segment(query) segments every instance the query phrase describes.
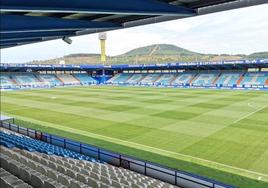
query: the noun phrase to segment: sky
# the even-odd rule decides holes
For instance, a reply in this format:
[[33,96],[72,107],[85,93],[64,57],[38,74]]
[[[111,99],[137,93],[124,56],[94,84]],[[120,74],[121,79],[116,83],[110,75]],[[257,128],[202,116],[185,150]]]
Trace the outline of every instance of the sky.
[[[255,52],[268,51],[268,4],[263,5],[239,9],[177,20],[124,29],[107,32],[107,55],[119,55],[135,48],[153,44],[165,43],[168,44],[173,44],[186,49],[201,53],[226,54],[250,54]],[[72,37],[73,43],[69,45],[61,40],[56,40],[9,48],[5,49],[1,49],[1,63],[21,63],[36,60],[52,59],[75,53],[100,53],[100,47],[97,34]]]

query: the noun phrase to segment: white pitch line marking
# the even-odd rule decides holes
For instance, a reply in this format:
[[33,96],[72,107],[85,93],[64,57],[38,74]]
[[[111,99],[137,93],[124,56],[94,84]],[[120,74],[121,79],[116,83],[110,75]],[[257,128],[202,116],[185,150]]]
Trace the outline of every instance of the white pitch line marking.
[[[170,151],[141,144],[115,138],[107,136],[97,134],[72,128],[67,127],[50,123],[43,122],[43,125],[40,126],[42,126],[55,128],[61,130],[67,131],[73,133],[75,132],[82,135],[91,137],[92,138],[96,138],[100,139],[107,140],[114,143],[119,144],[126,146],[151,152],[164,156],[174,155],[178,157],[175,157],[175,158],[187,161],[187,162],[191,162],[192,161],[186,159],[193,159],[199,161],[208,163],[221,166],[224,167],[235,170],[238,170],[245,173],[250,173],[252,175],[259,176],[255,178],[257,179],[260,176],[267,178],[268,178],[268,174],[265,174],[237,167],[208,160],[197,157],[192,156],[175,152]],[[12,116],[15,117],[29,121],[30,118],[25,118],[21,116],[15,115]],[[202,165],[213,168],[215,168],[215,166],[211,166],[203,164],[197,163],[196,161],[197,164]],[[34,124],[34,122],[41,123],[42,121],[31,119]],[[162,154],[157,152],[155,151],[160,151],[165,153]],[[11,116],[12,114],[5,113],[7,114],[5,115],[9,115]],[[179,156],[183,157],[185,158],[179,158]],[[243,175],[246,176],[245,174]]]
[[240,118],[234,121],[233,122],[233,123],[237,123],[237,122],[241,121],[241,120],[246,118],[259,111],[267,107],[268,105],[266,105],[262,107],[257,109],[254,111],[249,113],[244,116],[243,116]]

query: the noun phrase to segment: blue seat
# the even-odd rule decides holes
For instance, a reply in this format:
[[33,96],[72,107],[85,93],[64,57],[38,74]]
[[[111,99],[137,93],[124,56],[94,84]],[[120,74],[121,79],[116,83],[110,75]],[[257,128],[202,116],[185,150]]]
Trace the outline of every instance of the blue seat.
[[9,148],[17,147],[31,152],[36,151],[50,155],[57,155],[59,156],[72,158],[81,160],[85,160],[103,163],[103,162],[100,161],[82,154],[54,145],[38,140],[36,140],[31,138],[23,137],[13,134],[8,134],[1,131],[0,132],[0,145],[3,145]]

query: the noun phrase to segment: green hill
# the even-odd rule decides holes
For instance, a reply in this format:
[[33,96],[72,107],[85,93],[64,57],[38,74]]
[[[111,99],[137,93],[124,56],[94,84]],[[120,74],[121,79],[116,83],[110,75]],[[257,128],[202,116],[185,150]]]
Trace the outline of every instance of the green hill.
[[259,59],[257,58],[262,59],[268,59],[268,52],[259,52],[257,53],[253,53],[247,56],[249,59]]
[[[185,62],[198,61],[212,61],[231,60],[250,59],[248,60],[257,59],[263,59],[268,58],[268,52],[264,52],[254,53],[247,56],[242,54],[235,55],[221,54],[222,55],[214,54],[204,54],[196,52],[191,51],[174,45],[168,44],[155,44],[134,49],[123,54],[116,56],[107,56],[107,64],[144,64],[157,63],[176,62],[181,61]],[[34,61],[29,63],[48,64],[57,64],[63,61],[67,64],[100,64],[100,54],[79,53],[77,54],[71,54],[60,58],[47,60],[43,61]]]
[[160,55],[187,55],[185,56],[192,55],[200,55],[199,53],[193,52],[186,49],[181,48],[174,45],[166,44],[157,44],[153,45],[137,48],[130,51],[122,55],[124,56],[128,56],[145,55],[149,56]]

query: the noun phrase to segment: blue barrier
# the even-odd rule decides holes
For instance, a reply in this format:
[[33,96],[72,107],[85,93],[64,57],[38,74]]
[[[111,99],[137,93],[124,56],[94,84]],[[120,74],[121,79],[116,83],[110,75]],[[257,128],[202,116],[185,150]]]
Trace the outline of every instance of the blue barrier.
[[0,69],[2,70],[6,70],[12,68],[28,68],[33,69],[37,68],[39,69],[41,68],[51,70],[57,69],[68,70],[78,69],[81,70],[92,69],[90,70],[103,69],[122,69],[135,68],[144,69],[169,67],[170,68],[175,68],[191,66],[207,66],[228,65],[238,65],[236,64],[243,65],[266,64],[268,63],[268,59],[257,59],[255,60],[240,60],[218,61],[211,61],[203,62],[199,61],[195,62],[175,62],[144,64],[140,64],[136,65],[136,64],[105,65],[82,65],[84,64],[78,65],[62,65],[56,64],[58,65],[48,64],[28,64],[4,63],[0,64]]
[[144,84],[138,83],[140,84],[132,83],[134,84],[126,83],[110,83],[105,85],[109,85],[119,86],[132,87],[152,87],[169,88],[187,88],[212,89],[216,89],[233,90],[261,90],[268,91],[268,87],[262,86],[258,86],[252,87],[254,86],[248,87],[244,86],[244,85],[241,87],[237,87],[236,85],[232,86],[216,86],[218,85],[212,86],[196,86],[188,84],[174,85],[150,84]]
[[154,163],[137,159],[133,157],[112,152],[105,149],[64,138],[39,131],[27,128],[22,127],[14,124],[4,122],[0,122],[0,126],[2,127],[32,138],[41,140],[48,143],[55,145],[60,146],[67,149],[78,152],[81,154],[89,156],[105,162],[115,166],[121,167],[149,176],[153,178],[159,179],[168,183],[182,187],[187,188],[234,188],[233,186],[222,183],[214,180],[190,173],[173,169]]

